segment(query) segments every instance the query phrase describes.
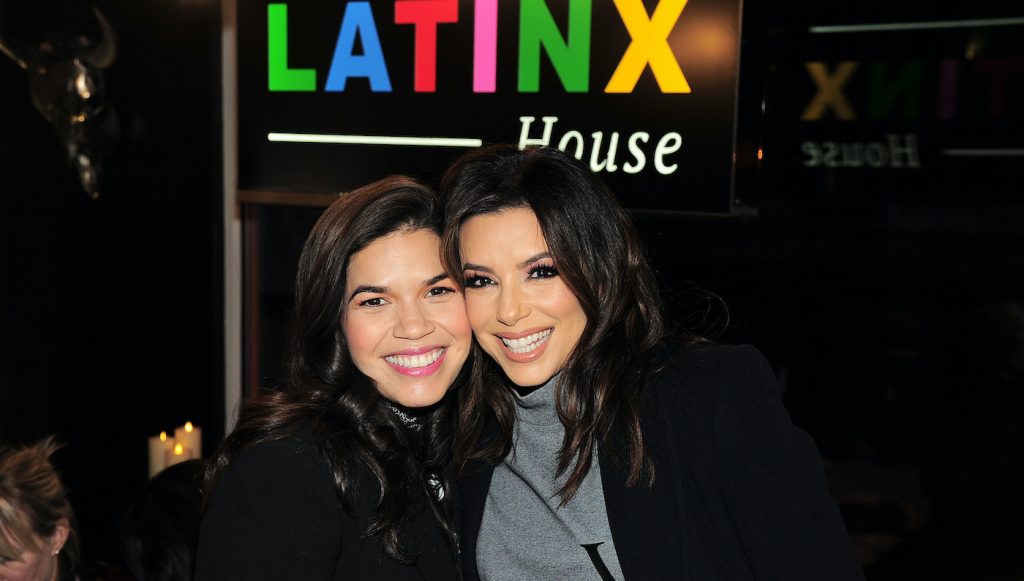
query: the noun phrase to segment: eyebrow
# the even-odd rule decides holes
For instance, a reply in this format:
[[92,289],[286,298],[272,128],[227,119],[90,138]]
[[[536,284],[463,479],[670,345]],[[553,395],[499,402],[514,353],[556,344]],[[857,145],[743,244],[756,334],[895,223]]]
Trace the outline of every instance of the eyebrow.
[[433,285],[450,277],[447,273],[441,273],[423,282],[423,286],[428,286]]
[[[390,292],[390,288],[386,287],[366,285],[360,285],[352,292],[349,298],[349,302],[356,296],[361,293],[385,294]],[[442,273],[422,282],[423,286],[430,286],[450,277],[447,273]]]
[[[522,269],[539,260],[552,257],[551,252],[546,251],[527,258],[516,266],[521,269]],[[463,263],[463,270],[477,270],[487,272],[494,272],[490,267],[473,263]]]
[[350,301],[356,296],[363,293],[386,294],[390,289],[387,287],[382,287],[365,285],[361,285],[356,288],[351,294],[349,298]]

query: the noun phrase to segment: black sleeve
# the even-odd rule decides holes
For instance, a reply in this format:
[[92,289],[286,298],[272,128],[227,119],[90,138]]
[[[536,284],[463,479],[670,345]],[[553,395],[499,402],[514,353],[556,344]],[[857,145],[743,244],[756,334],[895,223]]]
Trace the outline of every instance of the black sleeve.
[[305,445],[294,439],[284,439],[260,444],[244,451],[229,466],[215,489],[201,526],[196,565],[196,581],[304,579],[309,580],[332,580],[342,548],[343,514],[337,507],[335,487],[326,465]]
[[841,516],[827,489],[819,452],[812,439],[792,423],[782,403],[771,368],[760,352],[749,346],[738,346],[723,360],[720,385],[716,386],[714,419],[715,459],[730,514],[756,579],[792,580],[863,580],[863,571],[855,556]]

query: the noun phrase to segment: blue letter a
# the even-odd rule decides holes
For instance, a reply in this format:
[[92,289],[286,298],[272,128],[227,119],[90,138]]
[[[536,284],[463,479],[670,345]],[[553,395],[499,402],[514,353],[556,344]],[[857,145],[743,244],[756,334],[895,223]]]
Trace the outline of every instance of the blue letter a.
[[[325,90],[331,92],[344,91],[347,79],[351,77],[365,77],[369,79],[371,90],[375,92],[391,92],[391,86],[381,46],[369,2],[349,2],[346,7],[331,66],[327,78]],[[353,55],[357,31],[364,51],[362,55]]]

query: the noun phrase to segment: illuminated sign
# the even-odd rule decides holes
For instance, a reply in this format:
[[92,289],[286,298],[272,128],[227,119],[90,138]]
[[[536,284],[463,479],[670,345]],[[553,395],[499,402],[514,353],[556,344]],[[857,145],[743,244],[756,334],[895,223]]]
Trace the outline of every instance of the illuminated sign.
[[731,209],[740,14],[738,0],[508,0],[440,0],[239,2],[238,21],[240,190],[336,192],[348,189],[390,173],[409,173],[432,183],[450,161],[470,147],[495,142],[550,145],[567,151],[589,164],[631,208],[728,213]]
[[[587,92],[589,88],[589,64],[591,48],[591,0],[570,0],[568,32],[563,39],[553,16],[544,0],[525,0],[520,5],[518,60],[518,92],[539,92],[541,49],[545,47],[549,59],[567,92]],[[649,66],[662,92],[687,93],[691,90],[667,41],[688,0],[663,0],[649,19],[641,0],[618,0],[615,5],[631,37],[630,44],[604,89],[608,93],[632,93],[645,67]],[[344,92],[348,78],[367,78],[373,92],[392,92],[392,87],[370,2],[347,2],[324,91]],[[394,23],[414,26],[414,91],[419,92],[436,92],[437,40],[439,24],[458,22],[458,0],[397,0],[394,4]],[[268,90],[273,91],[316,91],[317,72],[312,69],[290,69],[287,64],[288,32],[288,6],[285,2],[267,5],[268,51]],[[476,0],[473,34],[473,92],[492,93],[496,90],[498,11],[497,0]],[[355,54],[357,34],[362,40],[361,54]]]

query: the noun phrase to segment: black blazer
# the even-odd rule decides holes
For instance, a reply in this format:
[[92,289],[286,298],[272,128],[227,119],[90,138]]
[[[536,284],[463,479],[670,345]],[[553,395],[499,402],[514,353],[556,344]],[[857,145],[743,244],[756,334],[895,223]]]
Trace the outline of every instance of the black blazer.
[[351,516],[340,507],[333,479],[325,462],[317,456],[304,434],[295,437],[259,444],[244,451],[229,466],[214,491],[202,522],[196,565],[195,581],[258,580],[334,580],[365,579],[454,580],[458,578],[457,564],[424,496],[413,499],[411,511],[400,532],[404,548],[421,553],[414,566],[403,565],[388,557],[378,536],[366,538],[368,520],[379,497],[378,481],[361,462],[357,462],[357,501]]
[[[827,491],[818,451],[810,436],[793,425],[782,404],[770,366],[753,346],[676,347],[663,354],[665,369],[648,382],[641,411],[642,429],[653,460],[656,474],[654,485],[625,486],[628,471],[601,450],[599,456],[603,489],[612,536],[623,573],[628,580],[751,580],[820,581],[863,580],[863,575],[837,508]],[[460,485],[463,573],[467,581],[477,580],[476,544],[493,468],[478,463],[468,466]],[[626,445],[621,433],[612,433],[611,445],[618,457],[625,458]]]

